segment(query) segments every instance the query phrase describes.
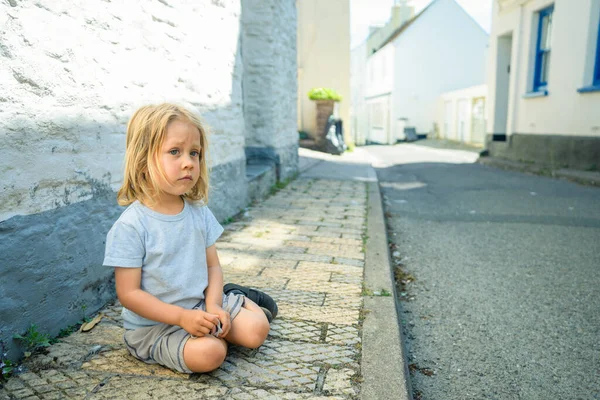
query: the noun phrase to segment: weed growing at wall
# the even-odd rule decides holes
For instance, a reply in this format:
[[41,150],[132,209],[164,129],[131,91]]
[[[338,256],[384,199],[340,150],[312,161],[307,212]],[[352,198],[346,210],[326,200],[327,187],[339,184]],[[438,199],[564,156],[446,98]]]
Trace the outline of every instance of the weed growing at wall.
[[17,368],[16,364],[8,358],[8,353],[5,348],[5,344],[4,341],[0,340],[0,383],[5,382],[10,376]]
[[29,357],[33,352],[42,348],[50,346],[50,342],[51,338],[47,333],[40,332],[35,324],[31,324],[27,331],[26,331],[24,335],[19,334],[15,334],[13,338],[21,342],[24,346],[26,350],[24,353],[26,357]]

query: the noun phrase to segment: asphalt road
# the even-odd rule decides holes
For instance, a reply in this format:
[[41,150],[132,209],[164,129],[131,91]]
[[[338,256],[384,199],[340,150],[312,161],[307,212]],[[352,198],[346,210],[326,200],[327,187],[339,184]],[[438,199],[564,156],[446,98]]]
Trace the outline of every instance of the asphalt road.
[[368,146],[380,183],[390,230],[388,235],[395,245],[393,261],[415,278],[401,295],[401,310],[415,400],[478,399],[600,399],[600,189],[549,178],[501,170],[473,163],[478,155],[464,151],[436,149],[409,144],[394,146]]

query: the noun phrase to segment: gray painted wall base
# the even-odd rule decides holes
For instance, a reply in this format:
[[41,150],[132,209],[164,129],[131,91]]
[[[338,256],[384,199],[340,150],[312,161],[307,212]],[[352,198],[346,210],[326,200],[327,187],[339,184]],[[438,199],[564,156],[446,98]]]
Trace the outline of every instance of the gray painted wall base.
[[492,135],[486,135],[486,146],[490,156],[521,162],[532,162],[549,166],[553,169],[566,168],[585,170],[600,168],[600,137],[571,136],[555,135],[513,134],[507,136],[507,142],[492,141]]
[[248,205],[248,187],[246,179],[246,163],[245,159],[240,159],[234,162],[219,165],[211,169],[210,184],[209,207],[214,214],[218,221],[222,221],[238,213]]
[[90,200],[29,216],[16,216],[0,223],[0,252],[2,256],[0,268],[0,296],[2,303],[0,310],[0,338],[7,345],[10,359],[17,359],[21,356],[16,343],[11,337],[16,333],[22,333],[34,322],[40,331],[55,335],[62,329],[83,319],[83,307],[88,315],[97,310],[114,297],[113,270],[102,266],[106,234],[123,209],[116,204],[115,196],[105,195]]
[[[0,223],[0,331],[0,338],[7,346],[10,359],[15,360],[21,357],[18,344],[11,337],[16,333],[23,333],[34,322],[40,331],[56,336],[61,329],[78,322],[83,318],[83,306],[87,315],[92,314],[115,297],[113,269],[102,266],[107,232],[125,208],[117,205],[115,193],[108,192],[99,195],[92,199],[38,214],[13,217]],[[209,205],[219,221],[236,214],[247,205],[247,183],[245,175],[245,160],[241,159],[236,162],[220,165],[211,170],[212,195]]]
[[281,147],[276,150],[279,156],[280,160],[279,180],[284,181],[289,178],[292,178],[298,174],[298,144],[297,142],[292,145],[285,147]]
[[261,200],[268,196],[272,187],[276,182],[276,169],[274,165],[270,165],[248,165],[247,169],[251,170],[255,173],[247,175],[248,183],[248,195],[250,203]]

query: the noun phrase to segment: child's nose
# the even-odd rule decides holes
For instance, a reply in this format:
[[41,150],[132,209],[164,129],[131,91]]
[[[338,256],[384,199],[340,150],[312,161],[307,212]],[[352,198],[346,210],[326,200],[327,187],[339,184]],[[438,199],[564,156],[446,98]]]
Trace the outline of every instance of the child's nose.
[[185,168],[189,168],[194,166],[192,165],[194,165],[192,156],[188,155],[186,155],[183,160],[182,165]]

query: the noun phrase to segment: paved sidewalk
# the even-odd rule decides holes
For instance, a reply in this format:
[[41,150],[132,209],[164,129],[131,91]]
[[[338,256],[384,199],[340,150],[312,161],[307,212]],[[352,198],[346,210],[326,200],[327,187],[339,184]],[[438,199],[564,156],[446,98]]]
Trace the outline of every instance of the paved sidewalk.
[[[173,372],[163,367],[144,364],[129,355],[123,344],[119,303],[113,304],[103,310],[105,318],[90,333],[75,333],[49,348],[47,354],[34,356],[24,363],[28,371],[12,377],[0,392],[0,399],[60,399],[64,398],[117,399],[174,398],[179,399],[258,399],[276,398],[291,399],[326,398],[352,399],[361,397],[361,387],[365,381],[369,387],[362,398],[382,398],[378,391],[392,395],[388,388],[396,386],[406,391],[405,375],[389,365],[404,365],[395,316],[384,310],[394,310],[394,299],[389,297],[377,299],[372,290],[386,287],[382,282],[367,291],[372,297],[363,297],[363,277],[365,265],[365,243],[372,243],[373,239],[367,239],[368,190],[373,190],[374,172],[358,153],[337,159],[325,157],[308,164],[304,173],[285,188],[258,205],[248,209],[242,219],[225,226],[226,230],[217,244],[226,281],[262,289],[278,301],[279,315],[272,325],[269,338],[258,351],[231,347],[225,363],[213,373],[186,375]],[[384,271],[388,269],[385,233],[379,232],[378,254]],[[362,322],[366,315],[371,333],[364,337],[370,354],[363,354]],[[400,384],[379,382],[386,377],[386,368]],[[363,299],[368,299],[378,310],[363,311]],[[394,345],[389,347],[386,337],[373,339],[378,334],[389,334]],[[323,179],[327,174],[347,180]],[[310,157],[311,153],[301,152],[301,156]]]

